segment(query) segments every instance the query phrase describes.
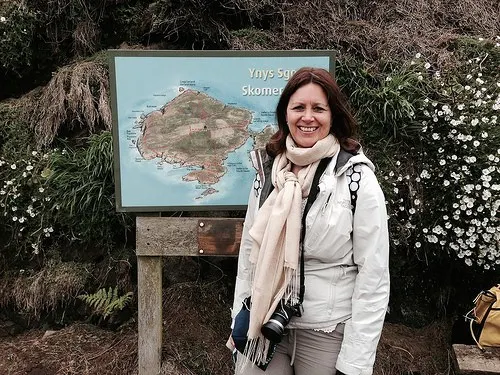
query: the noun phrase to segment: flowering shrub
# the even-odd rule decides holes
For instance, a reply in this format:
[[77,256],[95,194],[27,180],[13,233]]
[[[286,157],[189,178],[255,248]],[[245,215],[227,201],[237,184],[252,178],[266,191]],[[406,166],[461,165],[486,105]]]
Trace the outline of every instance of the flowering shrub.
[[0,214],[7,230],[11,235],[10,240],[15,244],[19,251],[25,251],[28,247],[35,255],[39,253],[41,244],[44,239],[50,237],[54,230],[50,218],[51,197],[47,194],[46,185],[46,176],[44,170],[50,155],[34,151],[28,156],[18,160],[10,160],[0,157]]
[[500,109],[500,71],[497,66],[500,59],[500,43],[481,41],[471,43],[464,51],[466,62],[464,66],[453,71],[441,72],[434,69],[419,53],[411,63],[419,81],[427,81],[433,89],[431,96],[422,97],[416,104],[415,118],[420,124],[420,131],[413,145],[409,146],[407,156],[395,161],[394,169],[388,172],[384,178],[390,184],[392,191],[386,191],[391,208],[392,236],[393,246],[405,245],[422,251],[425,256],[439,256],[444,251],[461,259],[468,265],[486,269],[500,268],[500,226],[498,215],[500,204],[500,133],[498,123],[498,116]]
[[0,3],[0,45],[2,46],[0,50],[0,68],[7,72],[14,72],[20,75],[24,68],[31,64],[32,56],[32,41],[37,19],[37,12],[28,8],[24,2],[5,1]]
[[130,215],[115,213],[112,153],[112,144],[110,131],[89,137],[87,146],[76,150],[70,148],[61,150],[55,149],[43,154],[34,150],[28,156],[15,159],[8,159],[4,156],[0,156],[0,214],[2,218],[0,230],[9,234],[9,243],[7,247],[16,249],[21,257],[36,255],[45,247],[56,239],[71,242],[78,241],[82,243],[98,242],[101,247],[112,246],[118,236],[131,225]]

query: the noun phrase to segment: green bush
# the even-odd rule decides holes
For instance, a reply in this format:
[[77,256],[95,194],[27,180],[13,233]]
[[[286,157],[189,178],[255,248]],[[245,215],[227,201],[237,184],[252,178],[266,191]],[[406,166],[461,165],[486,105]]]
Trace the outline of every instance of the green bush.
[[46,178],[42,173],[48,162],[49,154],[43,154],[37,151],[32,151],[31,153],[15,154],[10,157],[0,156],[0,211],[3,218],[2,224],[4,232],[8,233],[7,247],[17,248],[17,255],[23,255],[27,249],[31,250],[35,255],[39,253],[40,244],[46,238],[50,237],[54,230],[50,220],[51,197],[47,193],[45,186]]
[[90,136],[86,147],[77,149],[67,148],[52,153],[46,170],[47,180],[47,188],[52,198],[53,205],[50,209],[51,214],[61,230],[60,234],[70,241],[77,241],[85,243],[99,243],[102,248],[111,247],[121,235],[123,236],[131,223],[129,214],[116,213],[114,194],[112,137],[109,131]]
[[393,168],[384,171],[384,179],[390,189],[386,189],[386,194],[391,207],[391,233],[393,246],[413,249],[424,259],[437,259],[449,256],[463,261],[466,265],[485,269],[500,268],[500,228],[498,214],[500,205],[499,190],[500,131],[497,124],[500,107],[500,72],[497,68],[500,60],[500,47],[491,42],[467,40],[459,43],[456,53],[464,57],[464,65],[451,70],[440,72],[418,54],[412,63],[421,70],[416,74],[419,80],[426,81],[433,89],[432,94],[415,103],[415,118],[420,124],[420,131],[411,144],[407,143],[407,153],[394,160]]
[[26,257],[37,254],[55,240],[90,244],[99,243],[100,248],[109,248],[118,241],[123,240],[127,229],[131,224],[130,215],[115,213],[113,170],[113,157],[111,135],[109,131],[89,137],[87,147],[76,149],[55,149],[44,153],[37,151],[23,154],[19,152],[11,157],[0,156],[0,207],[3,218],[1,229],[10,237],[4,249],[16,249],[17,256]]
[[25,1],[2,1],[0,4],[0,46],[0,62],[1,66],[0,73],[3,69],[5,75],[12,73],[21,76],[22,72],[32,64],[33,42],[33,37],[37,21],[38,13],[28,7]]

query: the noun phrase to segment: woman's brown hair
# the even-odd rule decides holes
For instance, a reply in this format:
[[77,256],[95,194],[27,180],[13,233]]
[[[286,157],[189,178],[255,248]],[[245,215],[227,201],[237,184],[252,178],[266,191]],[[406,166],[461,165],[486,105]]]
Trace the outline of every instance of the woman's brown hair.
[[349,138],[355,136],[357,127],[355,119],[351,112],[347,99],[330,73],[325,69],[309,67],[302,67],[290,78],[281,95],[276,108],[276,116],[278,124],[278,131],[271,138],[266,147],[267,153],[273,157],[285,151],[286,147],[286,138],[290,131],[286,122],[286,114],[287,108],[290,98],[295,92],[299,88],[310,83],[318,84],[322,88],[326,95],[332,116],[332,125],[330,131],[342,144],[350,144]]

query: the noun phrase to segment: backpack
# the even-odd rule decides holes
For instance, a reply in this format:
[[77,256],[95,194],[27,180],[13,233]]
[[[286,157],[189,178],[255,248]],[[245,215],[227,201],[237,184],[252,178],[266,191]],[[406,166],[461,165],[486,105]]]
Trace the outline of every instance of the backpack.
[[490,289],[485,291],[481,291],[474,300],[474,308],[469,311],[466,315],[466,319],[470,320],[470,330],[472,337],[480,349],[484,350],[483,346],[492,347],[500,347],[500,284],[497,284]]

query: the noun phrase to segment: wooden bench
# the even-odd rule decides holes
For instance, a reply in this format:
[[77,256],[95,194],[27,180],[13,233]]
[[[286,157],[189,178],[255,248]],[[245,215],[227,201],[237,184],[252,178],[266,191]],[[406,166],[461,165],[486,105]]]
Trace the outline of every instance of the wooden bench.
[[484,352],[474,345],[454,344],[453,349],[456,361],[455,364],[457,373],[467,375],[487,375],[500,374],[500,348],[485,348]]

